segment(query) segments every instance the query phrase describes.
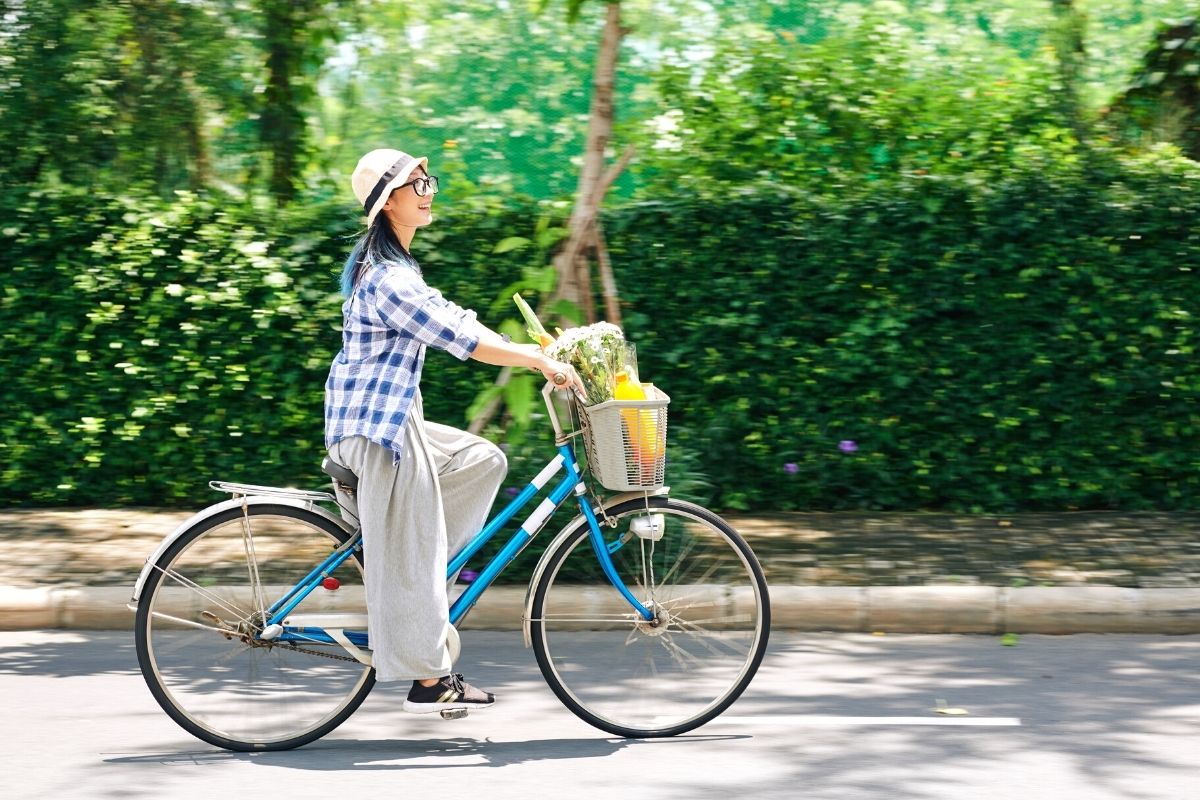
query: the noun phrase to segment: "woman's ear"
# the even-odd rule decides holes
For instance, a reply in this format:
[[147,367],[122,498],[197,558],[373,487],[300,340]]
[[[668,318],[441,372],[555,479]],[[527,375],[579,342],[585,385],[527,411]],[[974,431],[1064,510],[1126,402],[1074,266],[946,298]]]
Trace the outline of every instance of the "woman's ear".
[[380,213],[389,213],[395,210],[396,205],[395,196],[395,189],[393,192],[389,194],[388,198],[380,209]]

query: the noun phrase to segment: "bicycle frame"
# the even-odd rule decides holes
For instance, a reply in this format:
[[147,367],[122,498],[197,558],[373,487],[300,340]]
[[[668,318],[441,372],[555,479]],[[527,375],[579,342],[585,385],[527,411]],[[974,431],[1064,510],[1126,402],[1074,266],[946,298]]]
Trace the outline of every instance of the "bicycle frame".
[[[548,384],[543,393],[555,430],[558,453],[518,494],[504,509],[494,516],[447,565],[447,581],[454,576],[561,471],[566,471],[546,497],[525,519],[515,533],[450,607],[449,620],[452,625],[457,625],[499,575],[537,535],[551,515],[574,493],[589,526],[591,543],[604,575],[638,615],[649,622],[655,614],[638,601],[617,573],[594,511],[586,499],[586,487],[568,435],[562,431],[549,396],[552,386]],[[321,628],[283,628],[284,618],[361,545],[361,531],[356,531],[352,537],[317,566],[284,596],[266,609],[265,629],[275,624],[283,627],[277,641],[339,643]],[[357,647],[367,647],[366,632],[345,631],[344,635]]]

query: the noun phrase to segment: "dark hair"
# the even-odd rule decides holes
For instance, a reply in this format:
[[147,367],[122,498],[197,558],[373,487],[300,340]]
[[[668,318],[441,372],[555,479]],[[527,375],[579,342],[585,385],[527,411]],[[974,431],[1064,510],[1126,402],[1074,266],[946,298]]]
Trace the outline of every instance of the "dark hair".
[[341,292],[347,299],[351,296],[359,279],[369,264],[390,261],[409,264],[415,267],[418,263],[404,247],[396,236],[384,213],[380,212],[376,216],[372,224],[360,238],[351,251],[344,266],[340,281]]

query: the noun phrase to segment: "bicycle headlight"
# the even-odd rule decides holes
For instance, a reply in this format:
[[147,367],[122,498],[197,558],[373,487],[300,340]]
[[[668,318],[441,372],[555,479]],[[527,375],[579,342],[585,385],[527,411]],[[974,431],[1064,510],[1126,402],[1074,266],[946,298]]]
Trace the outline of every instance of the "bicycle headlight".
[[661,539],[665,529],[665,520],[663,514],[650,514],[637,517],[630,521],[630,530],[639,538],[656,541]]

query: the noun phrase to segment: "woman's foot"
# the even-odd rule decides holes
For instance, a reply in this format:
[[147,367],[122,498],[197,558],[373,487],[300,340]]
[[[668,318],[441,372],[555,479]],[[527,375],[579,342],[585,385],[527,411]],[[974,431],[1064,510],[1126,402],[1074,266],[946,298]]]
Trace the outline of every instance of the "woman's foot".
[[477,709],[489,707],[496,701],[494,695],[467,684],[459,672],[441,678],[431,686],[424,686],[418,681],[414,681],[407,698],[403,705],[403,710],[412,713],[429,713],[457,709]]

